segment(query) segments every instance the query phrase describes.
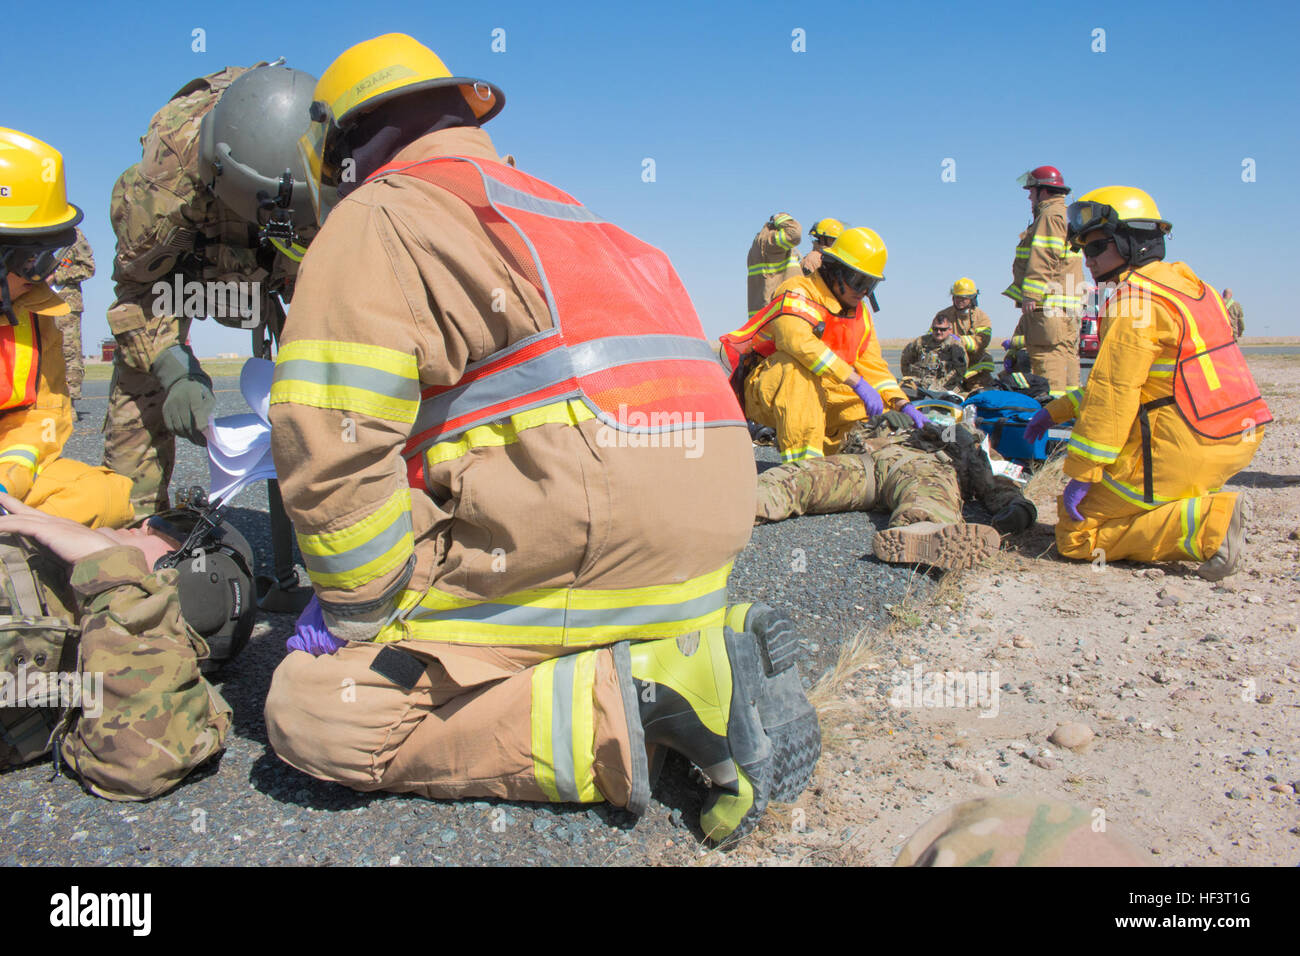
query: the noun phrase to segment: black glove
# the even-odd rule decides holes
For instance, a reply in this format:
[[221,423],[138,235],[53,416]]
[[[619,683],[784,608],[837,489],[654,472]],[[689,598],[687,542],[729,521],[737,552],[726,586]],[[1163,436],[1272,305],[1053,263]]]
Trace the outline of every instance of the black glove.
[[211,380],[201,367],[197,359],[187,347],[176,345],[165,350],[155,359],[151,370],[166,392],[163,407],[163,419],[168,430],[198,445],[206,446],[207,441],[202,429],[207,427],[216,403]]
[[1019,534],[1033,526],[1037,518],[1037,511],[1035,506],[1027,500],[1015,501],[992,518],[992,525],[1000,534]]

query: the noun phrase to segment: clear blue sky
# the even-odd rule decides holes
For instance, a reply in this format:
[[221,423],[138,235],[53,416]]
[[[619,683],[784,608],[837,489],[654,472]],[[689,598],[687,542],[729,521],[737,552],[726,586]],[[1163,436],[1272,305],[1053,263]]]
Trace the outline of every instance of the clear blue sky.
[[[571,192],[594,211],[665,250],[677,267],[711,336],[744,320],[744,257],[754,233],[771,212],[789,211],[807,226],[827,214],[878,230],[891,250],[879,322],[884,336],[915,335],[947,300],[947,286],[960,275],[974,277],[999,338],[1010,332],[1016,316],[999,292],[1009,282],[1013,247],[1030,211],[1014,177],[1043,162],[1060,166],[1076,194],[1104,184],[1137,185],[1150,191],[1175,227],[1168,251],[1219,287],[1230,284],[1246,309],[1248,333],[1300,334],[1293,290],[1300,145],[1297,122],[1299,8],[1294,3],[900,4],[686,3],[627,4],[322,2],[307,4],[14,4],[5,13],[5,58],[0,63],[0,124],[27,131],[64,151],[72,201],[82,206],[100,272],[86,287],[85,343],[88,353],[105,334],[113,245],[107,210],[113,182],[140,154],[138,138],[165,99],[195,75],[284,55],[289,65],[317,75],[347,46],[386,31],[408,32],[437,51],[454,71],[495,81],[506,92],[506,110],[487,126],[500,152],[516,154],[520,167]],[[248,350],[247,335],[198,322],[192,338],[199,354]],[[206,30],[206,53],[191,51],[193,28]],[[506,52],[491,52],[493,29],[506,30]],[[641,181],[644,158],[656,161],[656,182]],[[1244,158],[1255,160],[1256,182],[1241,181]],[[956,182],[941,182],[944,159],[955,160]],[[792,51],[794,29],[806,31],[806,52]],[[1092,52],[1096,28],[1105,30],[1105,52]]]

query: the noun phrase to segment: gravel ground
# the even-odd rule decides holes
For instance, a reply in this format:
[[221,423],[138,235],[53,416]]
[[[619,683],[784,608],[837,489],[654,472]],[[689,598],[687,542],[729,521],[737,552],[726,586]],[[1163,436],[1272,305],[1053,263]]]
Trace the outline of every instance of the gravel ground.
[[[639,820],[607,806],[539,805],[491,801],[441,802],[397,795],[362,794],[305,776],[279,761],[268,748],[261,707],[293,622],[287,616],[269,616],[260,621],[248,648],[221,676],[220,689],[234,709],[235,725],[222,760],[167,795],[147,803],[115,804],[86,795],[72,777],[50,780],[51,764],[41,762],[0,775],[0,865],[190,864],[524,864],[685,863],[703,854],[697,822],[702,793],[682,761],[668,763],[647,813]],[[870,539],[884,515],[817,516],[756,529],[732,576],[733,600],[761,600],[790,611],[803,630],[808,654],[802,669],[807,684],[833,664],[843,643],[864,626],[882,625],[888,617],[885,605],[925,599],[935,583],[927,576],[876,562],[870,555]],[[87,381],[79,420],[66,454],[88,461],[99,462],[108,382]],[[244,491],[230,515],[256,550],[261,571],[271,563],[265,487]],[[172,489],[207,483],[206,461],[201,450],[181,441]],[[235,378],[217,379],[219,416],[246,410]],[[771,448],[756,449],[760,470],[779,460]]]

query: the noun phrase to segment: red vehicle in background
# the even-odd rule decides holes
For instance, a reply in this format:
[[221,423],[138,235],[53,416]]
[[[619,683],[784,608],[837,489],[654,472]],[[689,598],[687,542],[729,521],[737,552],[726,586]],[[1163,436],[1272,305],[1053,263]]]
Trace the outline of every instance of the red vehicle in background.
[[1099,306],[1095,287],[1089,287],[1084,294],[1084,307],[1081,324],[1078,352],[1080,358],[1081,380],[1086,381],[1086,375],[1091,369],[1099,351]]

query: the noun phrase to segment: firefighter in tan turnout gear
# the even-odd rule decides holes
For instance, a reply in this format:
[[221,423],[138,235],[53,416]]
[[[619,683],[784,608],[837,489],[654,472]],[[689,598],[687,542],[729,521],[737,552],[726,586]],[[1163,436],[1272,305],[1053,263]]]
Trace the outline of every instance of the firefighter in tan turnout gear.
[[788,280],[803,275],[800,256],[797,251],[802,235],[802,229],[797,220],[784,212],[773,215],[754,238],[747,257],[747,287],[748,315],[751,316],[768,304],[778,287]]
[[[505,164],[481,126],[503,108],[504,94],[487,82],[454,76],[434,53],[407,35],[389,34],[352,46],[325,71],[316,87],[312,127],[304,141],[317,182],[344,188],[303,262],[271,396],[272,442],[284,495],[319,602],[319,617],[306,616],[273,678],[265,708],[269,739],[279,757],[306,773],[360,790],[404,791],[436,798],[493,796],[519,800],[614,803],[638,813],[646,807],[656,758],[671,748],[702,768],[710,781],[700,827],[713,841],[737,837],[755,826],[769,799],[791,800],[811,777],[821,738],[792,661],[797,636],[789,622],[762,605],[727,606],[727,577],[754,520],[755,474],[749,432],[681,283],[664,254],[601,219],[563,191]],[[356,169],[356,183],[339,182],[342,168]]]
[[1011,338],[1003,343],[1004,348],[1028,350],[1032,372],[1047,379],[1054,397],[1079,384],[1078,337],[1083,298],[1082,258],[1067,243],[1065,196],[1070,192],[1057,168],[1042,165],[1022,175],[1018,181],[1027,191],[1034,219],[1019,239],[1013,262],[1013,282],[1002,292],[1017,304],[1022,315]]

